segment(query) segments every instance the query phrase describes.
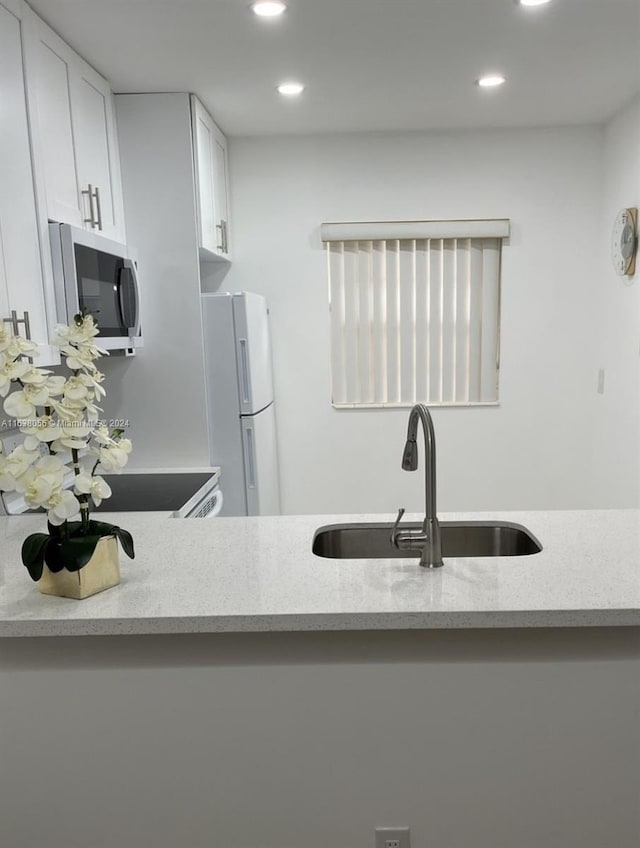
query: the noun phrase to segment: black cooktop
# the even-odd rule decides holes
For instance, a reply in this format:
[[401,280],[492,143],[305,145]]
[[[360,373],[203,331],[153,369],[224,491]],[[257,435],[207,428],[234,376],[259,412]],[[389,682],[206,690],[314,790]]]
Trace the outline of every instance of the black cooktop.
[[172,473],[125,473],[121,475],[101,475],[112,489],[112,496],[104,500],[99,507],[92,506],[90,511],[105,512],[134,511],[175,511],[184,506],[213,475],[209,472],[176,472]]

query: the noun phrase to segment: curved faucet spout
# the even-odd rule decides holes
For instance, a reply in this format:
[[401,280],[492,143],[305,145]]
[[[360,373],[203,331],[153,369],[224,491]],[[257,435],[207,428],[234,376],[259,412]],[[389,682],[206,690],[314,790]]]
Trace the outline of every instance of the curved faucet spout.
[[424,434],[425,448],[425,495],[426,519],[436,519],[437,515],[436,506],[436,450],[435,433],[432,418],[428,409],[424,404],[416,404],[411,410],[408,424],[407,439],[403,455],[402,464],[403,470],[416,471],[418,467],[417,435],[418,421],[422,422]]
[[442,567],[441,538],[436,506],[436,456],[435,433],[430,412],[424,404],[416,404],[411,410],[409,418],[407,437],[402,459],[402,469],[414,472],[418,467],[418,455],[417,440],[418,422],[422,423],[425,445],[425,518],[421,532],[396,529],[402,514],[400,514],[392,535],[392,540],[397,547],[405,547],[411,549],[418,547],[422,549],[420,565],[429,568]]

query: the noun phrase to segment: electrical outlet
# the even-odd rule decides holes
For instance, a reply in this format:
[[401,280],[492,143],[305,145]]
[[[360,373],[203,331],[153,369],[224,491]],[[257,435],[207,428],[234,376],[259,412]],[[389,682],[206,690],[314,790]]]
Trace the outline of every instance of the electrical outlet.
[[387,827],[379,827],[375,829],[375,848],[410,848],[410,829],[407,827],[397,827],[393,828]]

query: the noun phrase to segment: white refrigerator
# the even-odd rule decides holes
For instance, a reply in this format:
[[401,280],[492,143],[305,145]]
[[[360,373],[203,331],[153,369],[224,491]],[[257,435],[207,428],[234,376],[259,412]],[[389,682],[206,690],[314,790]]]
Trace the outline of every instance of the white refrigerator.
[[237,293],[202,293],[202,308],[205,352],[210,459],[213,465],[221,467],[221,487],[224,492],[223,516],[280,514],[280,499],[270,338],[267,302],[261,295],[243,292]]

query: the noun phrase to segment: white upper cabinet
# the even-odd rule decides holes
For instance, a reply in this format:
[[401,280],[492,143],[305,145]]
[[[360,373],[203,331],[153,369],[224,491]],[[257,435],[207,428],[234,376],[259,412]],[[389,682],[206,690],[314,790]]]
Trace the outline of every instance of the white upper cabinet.
[[38,365],[56,364],[59,360],[56,349],[49,345],[49,328],[48,315],[55,315],[53,290],[44,285],[28,129],[21,41],[21,21],[0,4],[0,148],[0,280],[0,317],[5,327],[11,328],[13,315],[13,329],[37,342],[42,347]]
[[230,259],[229,195],[226,139],[198,99],[191,94],[192,135],[193,135],[199,239],[200,248],[204,250],[206,256]]
[[87,223],[91,226],[91,213],[94,217],[93,228],[99,230],[111,239],[125,241],[123,204],[119,161],[112,94],[109,84],[88,66],[83,63],[79,73],[73,77],[72,100],[74,107],[74,131],[76,142],[76,157],[78,181],[82,193],[84,217]]
[[83,60],[35,14],[26,10],[24,20],[25,69],[27,84],[28,102],[34,145],[34,166],[37,180],[42,188],[48,219],[97,231],[114,240],[125,241],[125,233],[119,160],[112,96],[109,84]]

